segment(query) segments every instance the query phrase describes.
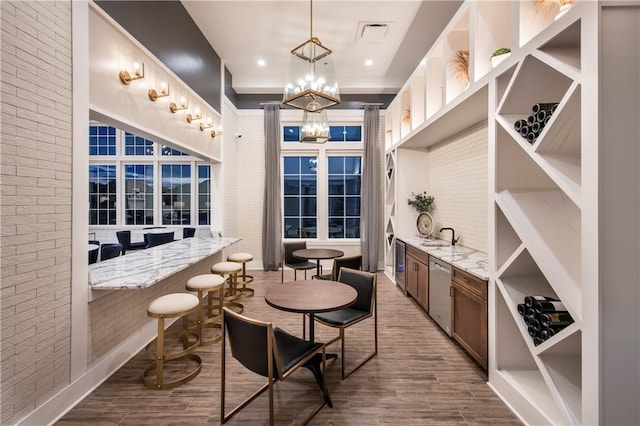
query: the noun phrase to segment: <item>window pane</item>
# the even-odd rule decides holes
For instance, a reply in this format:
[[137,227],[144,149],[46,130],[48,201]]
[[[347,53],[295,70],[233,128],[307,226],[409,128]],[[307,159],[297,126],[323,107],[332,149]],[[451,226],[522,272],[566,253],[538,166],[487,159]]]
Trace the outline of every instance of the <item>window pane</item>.
[[317,157],[306,157],[288,156],[283,158],[284,169],[283,180],[284,227],[283,232],[285,238],[317,238],[317,232],[317,163]]
[[211,191],[210,165],[198,165],[198,223],[200,225],[207,225],[211,224],[211,211],[210,207]]
[[152,156],[154,153],[154,142],[136,135],[126,132],[125,135],[125,145],[124,149],[125,155],[132,156]]
[[191,182],[190,178],[191,174],[191,166],[188,164],[173,164],[171,165],[163,164],[161,177],[162,185],[162,224],[173,225],[179,224],[184,225],[191,224]]
[[154,213],[153,206],[154,183],[153,180],[153,165],[124,165],[125,183],[125,208],[124,212],[126,225],[149,225],[153,224]]
[[[361,157],[352,156],[348,157],[329,157],[329,163],[328,186],[329,187],[328,208],[328,212],[329,238],[359,238],[360,195],[361,167]],[[357,219],[357,223],[352,221]]]
[[89,225],[116,225],[116,165],[89,165]]
[[114,127],[102,125],[89,125],[89,155],[115,155],[116,139],[116,132]]
[[333,142],[343,142],[345,139],[345,127],[343,126],[330,126],[330,141]]
[[345,129],[345,140],[349,142],[361,142],[362,140],[362,127],[360,126],[346,126]]
[[186,156],[189,155],[185,153],[167,146],[162,146],[161,153],[161,155],[166,156]]
[[284,142],[299,142],[300,140],[300,126],[284,126],[283,133]]

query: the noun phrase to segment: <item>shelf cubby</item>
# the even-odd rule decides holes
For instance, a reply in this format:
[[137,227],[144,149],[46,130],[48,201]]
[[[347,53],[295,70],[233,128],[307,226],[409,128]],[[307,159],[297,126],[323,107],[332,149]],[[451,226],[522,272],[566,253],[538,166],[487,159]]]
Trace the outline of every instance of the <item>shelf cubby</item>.
[[579,74],[581,67],[581,21],[578,20],[563,30],[556,36],[538,48],[538,51],[543,52],[551,57],[555,58],[558,62],[566,65]]
[[393,114],[390,107],[388,108],[385,114],[385,149],[388,150],[391,148],[394,142],[393,137]]
[[541,424],[567,424],[567,418],[556,402],[525,340],[513,319],[510,309],[499,291],[496,296],[495,314],[496,318],[496,330],[499,340],[496,345],[496,354],[497,371],[502,380],[506,381],[510,387],[518,390],[518,400],[510,401],[518,406],[519,411],[528,411],[530,418],[535,418],[534,423]]
[[[470,13],[468,9],[454,24],[449,32],[446,33],[445,39],[446,43],[445,50],[445,56],[447,61],[445,75],[445,103],[449,103],[453,100],[468,87],[472,79],[470,66],[471,62],[471,53],[469,49],[470,44],[469,39],[469,17]],[[462,79],[456,74],[452,61],[458,52],[465,52],[469,55],[467,73],[468,78],[466,81]]]
[[513,10],[516,6],[514,2],[498,1],[487,1],[485,2],[473,2],[476,7],[475,31],[472,37],[474,41],[473,56],[473,81],[477,81],[489,73],[492,69],[490,58],[493,53],[500,48],[508,48],[515,50],[515,44],[516,39],[513,33]]
[[495,207],[496,213],[496,231],[503,237],[498,241],[496,243],[496,254],[497,270],[500,270],[503,266],[522,244],[521,240],[519,238],[504,215],[499,208]]
[[400,108],[400,138],[402,139],[406,137],[411,131],[411,117],[413,113],[411,109],[411,92],[408,87],[401,92],[400,99],[399,110]]
[[513,77],[515,71],[518,65],[513,65],[500,74],[496,79],[496,83],[497,97],[499,103],[503,99],[506,92],[509,84]]
[[513,79],[504,101],[499,109],[499,114],[503,116],[514,116],[518,119],[526,119],[532,112],[532,108],[535,103],[542,103],[559,102],[572,84],[573,80],[532,55],[528,55],[522,62]]
[[554,22],[555,15],[557,14],[557,8],[543,8],[537,9],[535,0],[518,1],[519,8],[518,15],[519,39],[519,46],[522,47]]
[[422,124],[425,120],[426,91],[425,86],[425,64],[424,60],[412,77],[410,85],[411,91],[411,102],[410,106],[411,112],[411,129],[413,130]]
[[440,110],[444,103],[444,72],[443,51],[442,44],[438,43],[432,49],[426,61],[426,119],[428,119]]

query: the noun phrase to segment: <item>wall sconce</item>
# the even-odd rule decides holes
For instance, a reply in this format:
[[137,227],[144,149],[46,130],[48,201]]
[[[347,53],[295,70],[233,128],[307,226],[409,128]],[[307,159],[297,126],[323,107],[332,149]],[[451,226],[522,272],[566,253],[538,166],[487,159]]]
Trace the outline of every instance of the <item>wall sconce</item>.
[[119,77],[122,83],[128,86],[132,81],[144,78],[144,64],[139,64],[135,61],[133,64],[133,76],[126,70],[120,70]]
[[163,97],[169,96],[169,88],[168,83],[167,83],[163,81],[160,84],[160,89],[159,93],[153,88],[149,89],[148,92],[149,99],[152,101],[156,101],[158,98]]
[[206,120],[206,124],[205,122],[200,122],[199,127],[200,130],[203,131],[214,127],[214,125],[211,118],[209,118]]
[[194,111],[194,115],[193,115],[190,113],[187,114],[186,117],[187,122],[190,123],[194,121],[201,120],[202,118],[202,114],[200,109],[198,108],[197,107]]
[[178,106],[174,101],[169,104],[169,108],[172,113],[175,113],[180,110],[186,110],[188,107],[188,103],[187,99],[183,96],[179,98],[181,99]]
[[214,138],[217,136],[222,135],[223,133],[223,129],[221,125],[217,125],[214,130],[211,131],[211,137]]

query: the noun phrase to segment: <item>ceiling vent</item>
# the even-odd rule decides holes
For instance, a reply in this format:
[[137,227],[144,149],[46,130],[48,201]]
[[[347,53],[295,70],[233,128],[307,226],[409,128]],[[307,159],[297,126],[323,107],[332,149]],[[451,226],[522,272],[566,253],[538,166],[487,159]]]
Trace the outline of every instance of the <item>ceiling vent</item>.
[[358,26],[358,30],[356,36],[356,42],[369,43],[377,43],[384,42],[387,36],[390,25],[389,23],[364,22],[360,22]]

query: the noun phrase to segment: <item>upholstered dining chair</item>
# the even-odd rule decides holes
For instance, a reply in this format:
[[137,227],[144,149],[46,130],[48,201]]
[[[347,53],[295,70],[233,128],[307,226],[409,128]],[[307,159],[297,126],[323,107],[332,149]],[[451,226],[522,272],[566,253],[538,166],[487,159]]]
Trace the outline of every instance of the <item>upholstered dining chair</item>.
[[183,239],[186,238],[192,238],[195,236],[196,228],[192,227],[187,227],[183,228]]
[[174,241],[174,232],[158,233],[151,233],[147,234],[147,248],[149,248],[168,243]]
[[[277,380],[283,381],[299,368],[308,362],[320,352],[322,356],[322,374],[324,375],[326,364],[325,344],[311,342],[294,336],[279,328],[274,328],[271,323],[252,319],[236,313],[226,307],[223,307],[221,361],[221,423],[225,423],[233,416],[265,391],[269,390],[269,424],[274,426],[274,385]],[[226,383],[226,351],[227,340],[230,347],[232,357],[246,368],[259,375],[267,378],[267,382],[241,403],[227,413],[225,407]],[[321,386],[324,398],[322,402],[307,418],[305,424],[324,406],[327,396],[326,387],[323,380]]]
[[281,282],[284,282],[284,272],[285,266],[294,270],[294,280],[297,280],[297,270],[304,270],[306,280],[307,275],[306,274],[308,269],[316,269],[317,265],[310,261],[293,256],[293,252],[300,249],[306,249],[306,240],[301,242],[287,242],[283,243],[282,257]]
[[[353,373],[377,354],[378,346],[377,290],[377,278],[376,274],[363,271],[359,271],[342,267],[340,271],[338,281],[351,286],[357,291],[357,298],[355,303],[349,307],[335,311],[323,313],[316,313],[315,320],[322,324],[339,329],[339,336],[327,342],[327,346],[341,339],[341,367],[343,380]],[[374,350],[368,356],[349,372],[345,371],[345,329],[355,325],[372,316],[374,320]]]
[[122,245],[118,243],[105,243],[101,245],[100,252],[100,260],[103,261],[120,256],[122,252]]
[[356,255],[358,256],[353,256],[337,258],[334,259],[332,270],[330,274],[314,275],[312,278],[327,280],[337,281],[341,268],[347,268],[357,270],[362,270],[362,255]]
[[131,231],[129,230],[116,231],[116,236],[119,242],[123,246],[122,254],[125,255],[127,250],[135,250],[142,249],[146,248],[146,243],[142,241],[140,242],[131,242]]

